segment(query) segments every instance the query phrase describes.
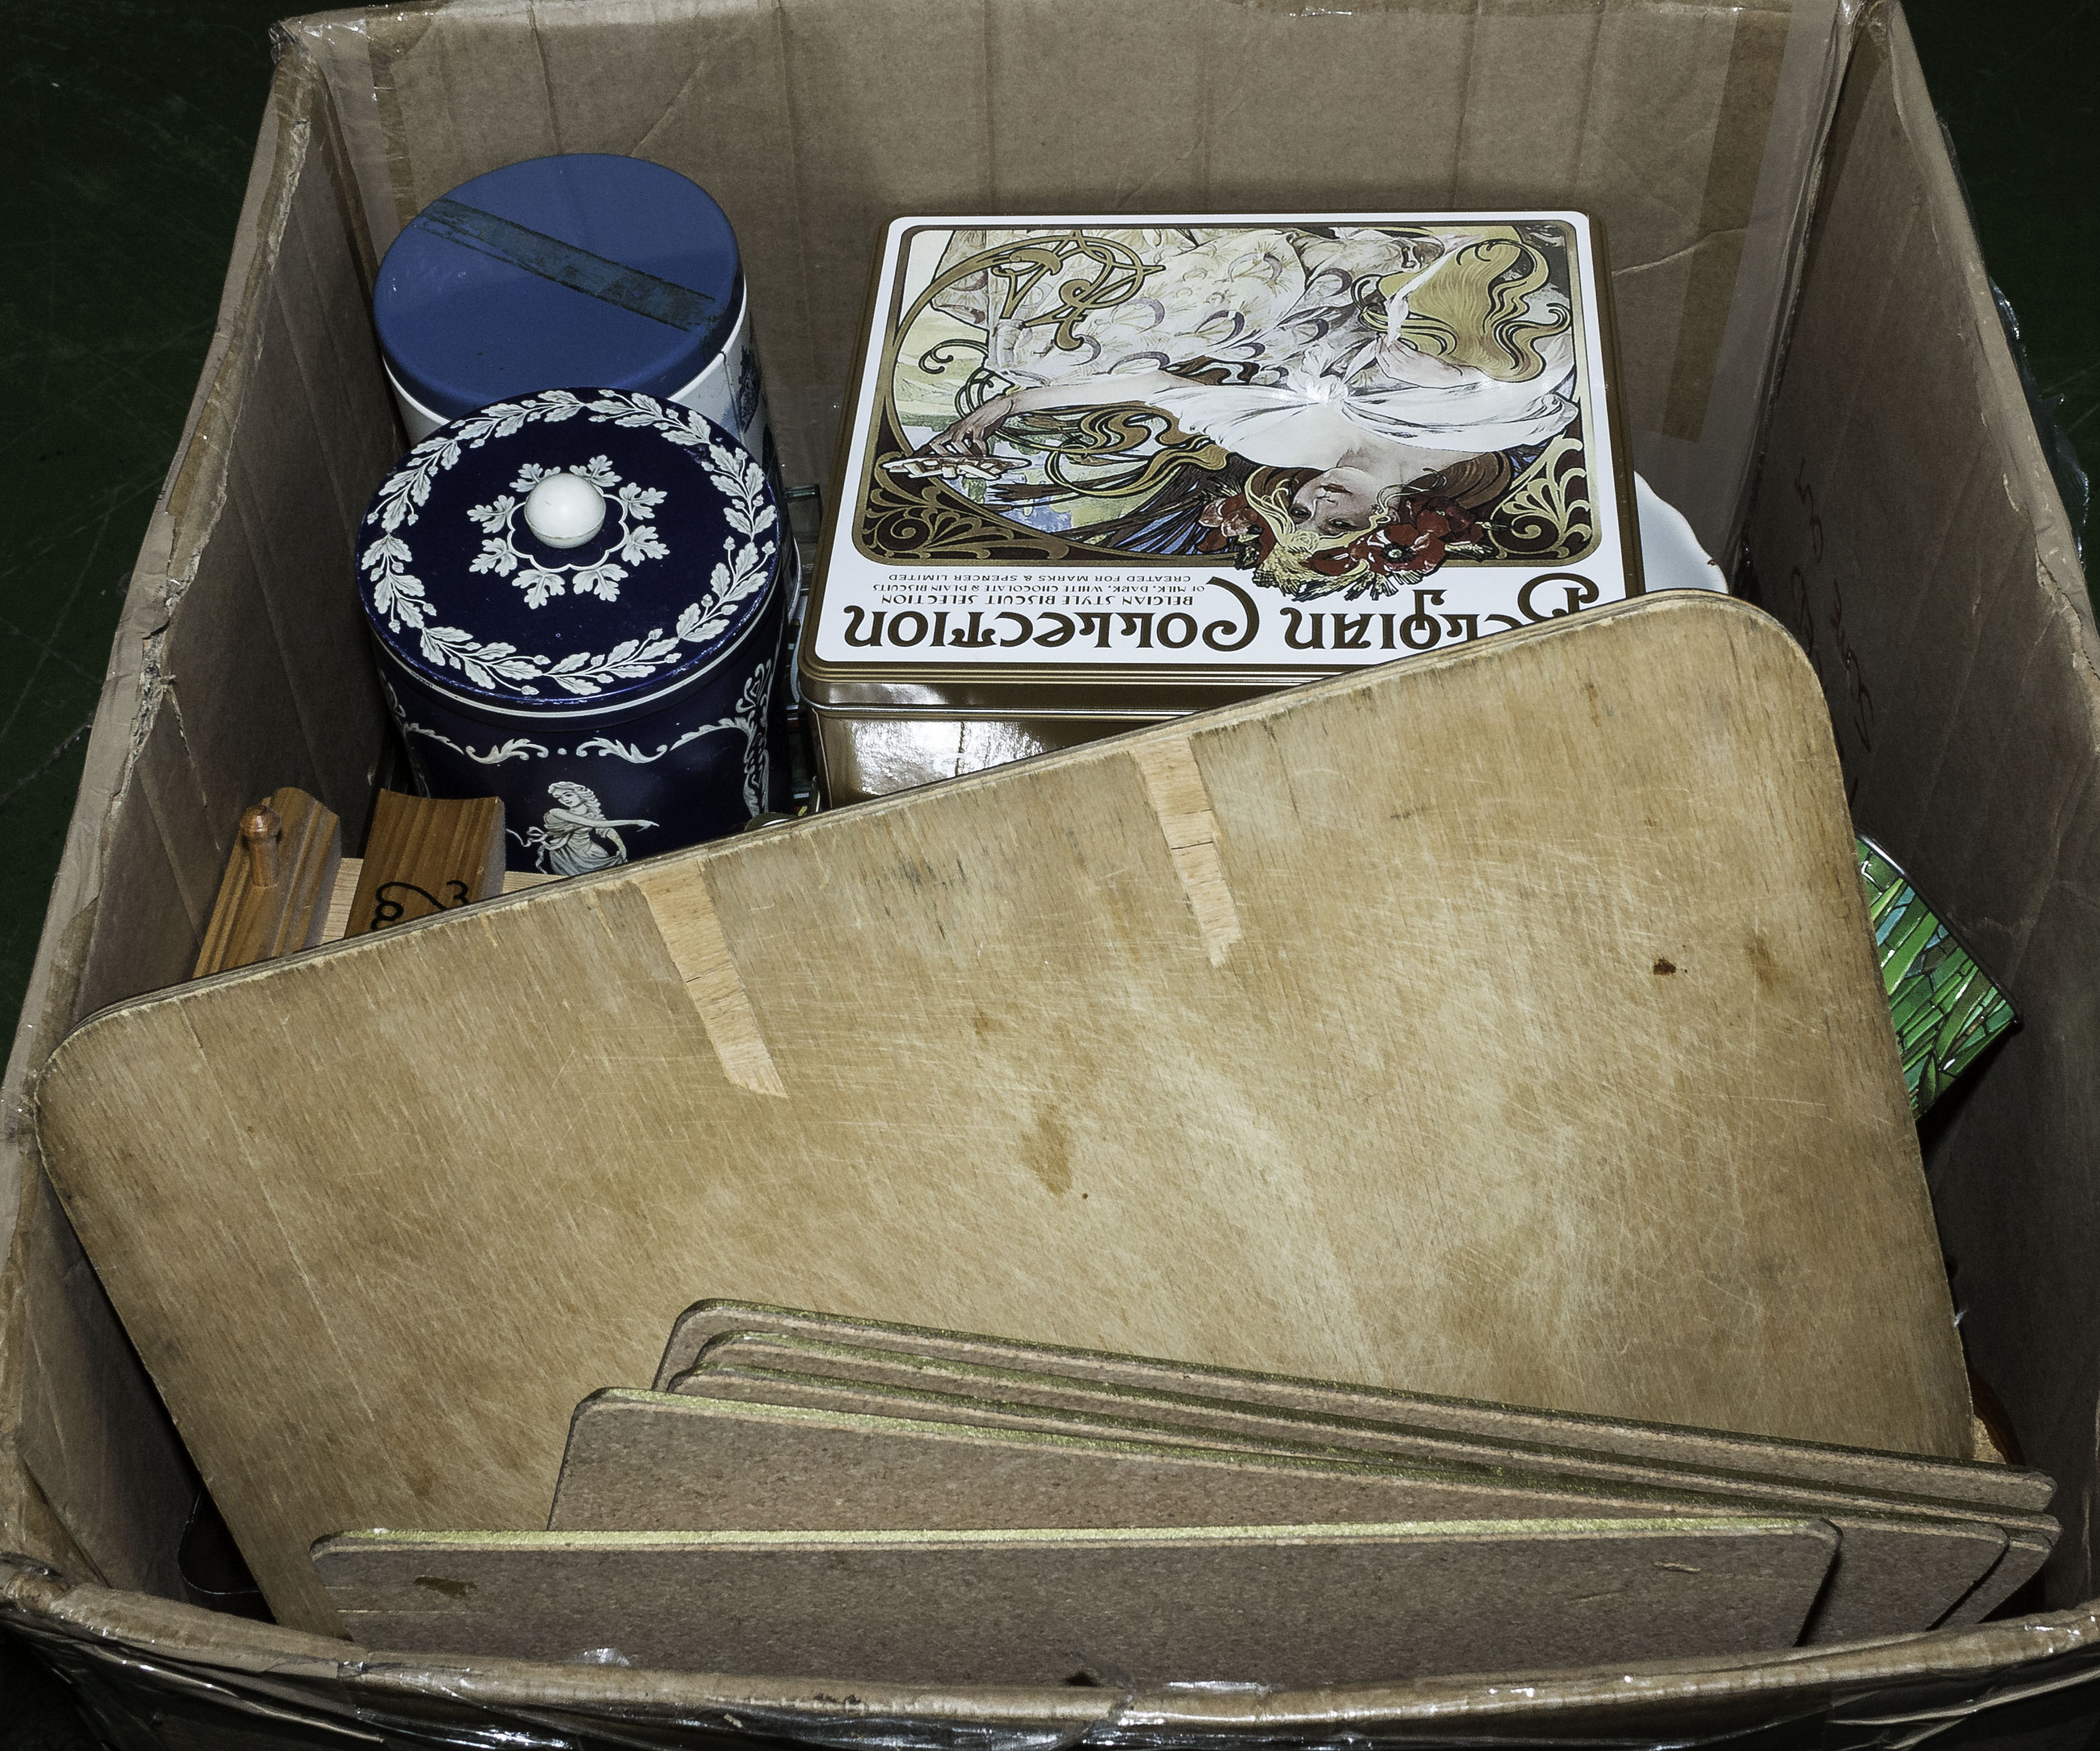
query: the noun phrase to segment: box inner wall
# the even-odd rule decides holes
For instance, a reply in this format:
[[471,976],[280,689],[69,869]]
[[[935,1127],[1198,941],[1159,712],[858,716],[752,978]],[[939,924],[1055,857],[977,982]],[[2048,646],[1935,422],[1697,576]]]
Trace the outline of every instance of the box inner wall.
[[[457,181],[518,157],[555,150],[631,151],[685,170],[723,200],[743,240],[774,416],[791,479],[825,481],[876,227],[898,210],[1185,206],[1202,211],[1309,205],[1582,204],[1608,227],[1637,461],[1721,552],[1750,465],[1750,427],[1719,431],[1755,394],[1789,283],[1785,257],[1815,126],[1834,90],[1832,9],[1686,8],[1479,19],[1461,11],[1299,16],[1278,8],[1071,3],[1051,17],[1021,6],[867,7],[807,0],[783,7],[417,9],[293,21],[275,96],[279,153],[235,273],[245,280],[210,408],[173,476],[156,577],[166,612],[120,784],[103,818],[103,882],[64,1022],[183,975],[241,802],[280,782],[299,783],[361,824],[386,731],[361,624],[345,584],[355,518],[399,444],[364,312],[372,265],[404,217]],[[1249,91],[1274,68],[1282,85],[1321,84],[1285,131]],[[1793,404],[1807,426],[1857,391],[1842,359]],[[44,1492],[84,1549],[108,1538],[60,1476]],[[1988,914],[1990,869],[1956,871],[1960,899]],[[2035,1383],[2075,1437],[2079,1389]],[[1410,104],[1395,106],[1382,68],[1399,53],[1412,68]],[[939,91],[945,121],[934,131],[898,91]],[[1943,536],[1914,554],[1930,576],[1953,578]],[[1870,148],[1895,161],[1910,144],[1886,118]],[[2008,536],[2006,593],[2024,584],[2017,526]],[[2030,937],[2050,890],[2040,878],[2023,915]],[[1958,1139],[1939,1145],[1942,1174],[1962,1178]],[[1948,285],[1937,257],[1920,267],[1929,289]]]

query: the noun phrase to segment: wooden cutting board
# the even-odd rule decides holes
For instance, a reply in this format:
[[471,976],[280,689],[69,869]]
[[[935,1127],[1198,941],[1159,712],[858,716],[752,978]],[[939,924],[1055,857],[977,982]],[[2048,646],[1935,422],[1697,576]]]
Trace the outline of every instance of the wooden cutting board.
[[1272,1418],[1272,1430],[1312,1440],[1330,1438],[1304,1431],[1330,1420],[1430,1462],[1526,1465],[1547,1471],[1576,1462],[1617,1467],[1629,1478],[1645,1468],[1736,1475],[1970,1506],[2055,1527],[2045,1514],[2055,1486],[2047,1473],[2006,1465],[1790,1441],[1711,1430],[1642,1423],[1019,1342],[980,1334],[925,1329],[711,1299],[684,1311],[674,1325],[655,1379],[655,1391],[712,1392],[708,1382],[725,1367],[815,1374],[986,1399],[1109,1409],[1105,1414],[1238,1427],[1251,1416]]
[[2007,1533],[1988,1521],[1858,1510],[1856,1502],[1825,1515],[1819,1506],[1471,1466],[1427,1467],[1361,1453],[1277,1453],[1213,1433],[1204,1445],[1157,1442],[1141,1427],[1061,1423],[1009,1414],[996,1425],[893,1404],[879,1410],[823,1402],[818,1398],[662,1395],[607,1388],[577,1408],[549,1526],[549,1531],[626,1530],[963,1528],[1252,1524],[1295,1518],[1335,1524],[1396,1521],[1795,1515],[1826,1521],[1842,1534],[1839,1550],[1811,1621],[1822,1643],[1930,1630],[2005,1557]]
[[1790,1644],[1838,1544],[1833,1528],[1816,1521],[1738,1519],[986,1532],[449,1534],[355,1533],[324,1541],[313,1558],[347,1625],[370,1648],[556,1661],[612,1657],[647,1669],[807,1674],[839,1680],[1006,1684],[1140,1683],[1189,1678],[1294,1686],[1763,1651]]
[[1863,902],[1824,705],[1805,660],[1776,622],[1731,600],[1686,593],[1586,615],[643,864],[547,887],[144,998],[92,1018],[59,1048],[40,1087],[40,1135],[55,1184],[280,1621],[334,1629],[307,1546],[344,1525],[536,1527],[546,1513],[571,1406],[598,1387],[645,1378],[675,1314],[706,1295],[1437,1393],[1951,1456],[1969,1451],[1966,1384]]
[[[1028,1432],[960,1422],[605,1388],[577,1407],[547,1528],[552,1531],[1050,1528],[1428,1521],[1707,1518],[1728,1511],[1767,1519],[1782,1511],[1741,1498],[1713,1500],[1651,1486],[1596,1484],[1480,1467],[1432,1467],[1212,1446],[1173,1445],[1101,1431]],[[1988,1551],[1975,1550],[1970,1581],[2004,1546],[2001,1534]]]
[[[2046,1516],[2021,1516],[2016,1523],[1910,1498],[1788,1484],[1769,1478],[1566,1455],[1560,1468],[1538,1452],[1476,1443],[1469,1463],[1492,1467],[1506,1483],[1582,1492],[1629,1487],[1679,1497],[1689,1511],[1722,1512],[1716,1501],[1766,1515],[1794,1513],[1827,1518],[1842,1533],[1842,1548],[1802,1634],[1808,1643],[1831,1643],[1935,1627],[1956,1609],[1970,1612],[1979,1593],[1996,1604],[2045,1561],[2058,1528]],[[1173,1421],[1192,1401],[1142,1400],[1067,1382],[1061,1393],[1048,1378],[1023,1401],[973,1396],[990,1383],[980,1381],[959,1392],[898,1387],[848,1372],[844,1353],[824,1362],[827,1373],[808,1375],[740,1364],[717,1346],[673,1385],[677,1394],[818,1410],[851,1417],[915,1420],[1107,1440],[1285,1454],[1320,1460],[1437,1467],[1403,1431],[1340,1420],[1199,1410],[1208,1427]],[[550,1524],[698,1525],[692,1520],[563,1520],[562,1500],[576,1459],[580,1412]]]

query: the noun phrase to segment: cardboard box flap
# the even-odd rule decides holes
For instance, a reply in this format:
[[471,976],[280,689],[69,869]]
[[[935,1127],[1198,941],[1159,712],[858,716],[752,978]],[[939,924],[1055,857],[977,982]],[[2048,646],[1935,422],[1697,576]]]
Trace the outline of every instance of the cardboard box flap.
[[[117,1350],[123,1343],[90,1272],[55,1279],[47,1264],[75,1246],[56,1205],[28,1145],[26,1086],[32,1072],[79,1016],[117,996],[181,974],[202,920],[192,905],[227,830],[211,821],[207,791],[245,787],[238,774],[201,772],[187,748],[167,650],[170,628],[218,529],[239,409],[254,374],[265,303],[293,294],[298,258],[280,274],[280,244],[290,207],[302,195],[332,202],[326,183],[308,174],[307,142],[323,99],[312,69],[296,62],[279,67],[251,170],[218,320],[181,440],[140,553],[118,625],[72,820],[0,1096],[7,1146],[0,1151],[0,1210],[13,1213],[18,1240],[0,1272],[0,1453],[20,1440],[23,1453],[104,1452],[104,1435],[152,1397],[143,1376],[121,1387],[110,1371],[37,1379],[29,1300],[46,1295],[72,1299],[73,1310],[49,1316],[104,1330]],[[33,1529],[55,1522],[78,1528],[91,1548],[108,1526],[106,1475],[45,1465],[45,1489],[19,1470],[20,1457],[0,1467],[0,1542],[51,1548]],[[188,1489],[181,1465],[151,1475],[171,1449],[165,1423],[120,1442],[134,1502],[175,1501]],[[254,724],[249,750],[267,761],[297,725]],[[209,661],[188,690],[196,704],[212,699]],[[320,417],[340,418],[360,394],[353,383]],[[165,1584],[159,1559],[143,1547],[132,1558]],[[237,689],[222,689],[217,708],[238,718]],[[280,349],[273,364],[280,374],[298,373],[299,362]]]
[[[1857,9],[1849,0],[1492,12],[1443,5],[1409,8],[1069,0],[1052,12],[1019,0],[869,7],[848,0],[736,1],[685,15],[644,0],[561,8],[483,0],[310,15],[282,28],[328,81],[370,245],[382,254],[407,218],[457,183],[519,158],[562,150],[634,153],[691,175],[720,201],[737,227],[788,479],[828,479],[832,430],[857,342],[860,298],[879,227],[902,212],[1248,211],[1575,205],[1599,215],[1609,232],[1638,460],[1717,555],[1732,552],[1758,425],[1758,390],[1790,297],[1817,143],[1835,98]],[[939,92],[938,128],[898,95]],[[1394,102],[1393,68],[1405,68],[1405,101]]]
[[569,1735],[579,1746],[714,1743],[748,1736],[859,1751],[1026,1751],[1050,1740],[1224,1747],[1323,1740],[1339,1731],[1425,1747],[1616,1746],[1636,1739],[1696,1748],[1762,1729],[1804,1746],[1840,1743],[1863,1751],[1900,1751],[1926,1729],[1972,1720],[2009,1739],[2074,1717],[2100,1675],[2100,1614],[2083,1609],[1943,1635],[1736,1658],[1640,1663],[1600,1672],[1462,1676],[1286,1692],[1224,1685],[1171,1685],[1151,1688],[942,1689],[856,1683],[848,1689],[774,1679],[489,1659],[466,1661],[382,1652],[81,1584],[39,1566],[0,1556],[0,1624],[31,1640],[104,1717],[150,1736],[175,1723],[201,1738],[243,1729],[263,1743],[367,1743],[379,1723],[433,1745],[479,1748],[502,1736]]

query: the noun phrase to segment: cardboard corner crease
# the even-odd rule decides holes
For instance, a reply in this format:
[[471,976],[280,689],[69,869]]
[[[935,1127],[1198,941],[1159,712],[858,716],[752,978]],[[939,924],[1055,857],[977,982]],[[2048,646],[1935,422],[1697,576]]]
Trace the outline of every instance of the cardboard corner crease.
[[[1899,11],[1888,7],[1540,9],[1519,20],[1437,11],[1304,12],[1227,5],[1130,8],[1074,0],[1057,18],[993,9],[937,31],[907,5],[800,0],[770,11],[585,3],[562,7],[415,7],[290,22],[205,382],[133,591],[6,1087],[13,1114],[59,1038],[92,1010],[182,979],[236,808],[285,782],[320,796],[357,840],[385,720],[354,602],[311,588],[345,566],[356,509],[399,442],[362,325],[368,272],[404,215],[476,170],[548,148],[641,150],[690,174],[723,200],[744,243],[771,403],[791,482],[825,479],[868,250],[880,223],[903,210],[1099,210],[1143,175],[1153,205],[1242,210],[1530,200],[1582,204],[1610,227],[1635,461],[1723,555],[1799,641],[1823,686],[1852,809],[2001,968],[2029,1026],[2005,1046],[1926,1158],[1972,1356],[2070,1502],[2091,1493],[2099,1375],[2088,1337],[2100,1323],[2094,1214],[2063,1167],[2096,1147],[2083,971],[2100,962],[2100,922],[2072,898],[2096,880],[2100,642]],[[223,1731],[329,1730],[375,1708],[441,1727],[462,1683],[483,1722],[524,1731],[549,1706],[678,1733],[760,1708],[783,1736],[818,1734],[841,1708],[821,1680],[688,1677],[502,1661],[375,1665],[351,1647],[91,1583],[157,1572],[147,1534],[183,1488],[153,1393],[88,1277],[20,1123],[0,1181],[21,1175],[0,1325],[0,1431],[38,1421],[0,1448],[1,1612],[143,1736],[165,1703],[148,1674],[175,1657],[214,1687],[183,1704]],[[1996,1711],[2007,1724],[2100,1673],[2090,1542],[2075,1521],[2047,1573],[2051,1615],[1887,1643],[1527,1682],[1453,1678],[1257,1697],[1177,1690],[977,1693],[855,1684],[850,1712],[909,1720],[933,1744],[981,1727],[1286,1731],[1305,1740],[1445,1720],[1454,1706],[1510,1739],[1702,1738],[1820,1714],[1825,1732],[1892,1744],[1904,1713]],[[1194,66],[1257,68],[1278,95],[1317,90],[1279,132],[1275,108],[1161,76]],[[691,1281],[607,1334],[638,1378],[679,1306],[725,1286]],[[30,1334],[71,1294],[82,1343],[112,1365],[51,1378]],[[938,89],[968,156],[932,155],[898,90]],[[668,951],[654,974],[690,1052],[715,1053]],[[1418,100],[1395,104],[1386,68],[1404,63]],[[443,957],[443,924],[417,927],[418,950]],[[196,1235],[192,1215],[169,1210],[170,1245]],[[237,491],[262,520],[215,514]],[[462,67],[486,103],[456,101]],[[1788,369],[1767,401],[1783,328]]]

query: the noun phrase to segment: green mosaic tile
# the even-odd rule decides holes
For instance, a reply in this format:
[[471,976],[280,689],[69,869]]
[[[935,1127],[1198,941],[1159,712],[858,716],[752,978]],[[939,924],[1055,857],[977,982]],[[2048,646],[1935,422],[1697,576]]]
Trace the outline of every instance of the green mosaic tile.
[[2018,1025],[2013,1006],[1917,892],[1899,867],[1873,842],[1861,836],[1855,842],[1883,981],[1901,1052],[1904,1074],[1914,1116],[1921,1116],[1993,1041]]

